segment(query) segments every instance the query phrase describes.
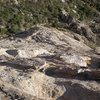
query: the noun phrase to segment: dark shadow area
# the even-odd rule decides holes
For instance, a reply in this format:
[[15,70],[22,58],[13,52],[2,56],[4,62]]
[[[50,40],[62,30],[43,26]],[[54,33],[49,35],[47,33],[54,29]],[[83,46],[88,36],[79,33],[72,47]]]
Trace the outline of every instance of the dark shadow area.
[[[75,70],[73,70],[69,68],[64,68],[61,70],[59,69],[59,65],[57,68],[52,67],[45,70],[45,74],[51,77],[60,78],[74,79],[82,80],[87,81],[92,81],[90,80],[94,81],[98,81],[96,82],[100,83],[100,72],[96,74],[94,73],[90,73],[86,72],[79,74],[81,73],[77,73],[77,69]],[[99,75],[98,76],[98,74],[99,74]]]
[[[100,82],[100,68],[99,70],[100,66],[100,62],[99,61],[100,59],[96,58],[93,58],[91,62],[91,65],[89,65],[89,69],[92,71],[87,71],[79,73],[78,72],[79,68],[75,67],[77,68],[74,68],[75,65],[71,65],[67,64],[60,59],[58,54],[58,56],[56,55],[52,55],[54,56],[41,56],[41,58],[45,59],[47,61],[55,64],[56,65],[51,65],[51,67],[46,69],[45,72],[45,74],[51,77],[60,78],[64,78],[75,79],[87,81],[87,80],[90,81],[88,80],[93,80],[99,82]],[[84,69],[88,69],[86,68],[80,68],[84,70]]]
[[19,58],[7,60],[4,60],[6,59],[1,57],[0,61],[0,65],[3,66],[5,66],[13,68],[19,70],[17,71],[21,71],[26,72],[24,71],[28,72],[26,71],[32,71],[40,69],[42,70],[41,67],[42,66],[44,65],[44,60],[42,60],[39,58],[34,58],[30,59],[24,58]]
[[15,56],[19,55],[18,54],[17,50],[7,50],[6,52],[10,55]]
[[56,100],[100,100],[100,94],[99,90],[98,92],[91,90],[88,89],[84,87],[79,84],[75,83],[73,85],[73,83],[69,81],[70,82],[57,82],[56,84],[60,86],[64,86],[66,90],[64,94]]
[[36,41],[36,42],[45,43],[52,45],[54,45],[56,44],[52,41],[50,39],[49,32],[47,36],[44,35],[40,33],[35,34],[37,35],[32,36],[32,39]]
[[46,61],[51,62],[57,64],[62,64],[60,65],[65,66],[67,64],[65,62],[61,60],[59,55],[61,54],[56,54],[54,55],[47,56],[49,55],[40,56],[38,57],[46,60]]
[[95,58],[92,58],[90,66],[91,67],[95,69],[99,68],[100,70],[100,58],[93,57]]
[[20,70],[24,72],[30,70],[28,69],[32,69],[36,70],[36,67],[34,66],[30,66],[19,64],[13,64],[9,62],[0,62],[1,67],[2,66],[5,66],[13,68]]
[[[17,37],[18,38],[24,39],[30,36],[35,33],[35,32],[39,30],[39,27],[32,27],[34,28],[30,28],[30,29],[23,32],[19,33],[13,35],[13,39],[14,41]],[[10,39],[11,39],[10,35],[9,38]]]

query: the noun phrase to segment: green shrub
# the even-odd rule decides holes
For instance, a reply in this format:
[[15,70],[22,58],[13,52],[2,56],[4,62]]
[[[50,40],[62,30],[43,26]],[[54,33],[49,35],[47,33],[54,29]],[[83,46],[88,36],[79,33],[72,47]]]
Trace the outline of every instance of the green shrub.
[[[100,11],[100,1],[98,0],[96,0],[98,3],[93,2],[94,0],[71,0],[67,3],[62,3],[61,0],[38,0],[38,2],[36,2],[33,0],[17,0],[20,1],[18,5],[14,4],[14,1],[12,0],[3,0],[5,1],[0,1],[0,25],[3,25],[5,28],[4,30],[2,29],[0,30],[0,34],[11,34],[9,35],[15,34],[22,31],[27,29],[36,24],[41,24],[41,23],[45,24],[49,26],[58,27],[63,27],[61,20],[60,22],[60,17],[59,17],[61,13],[60,13],[62,8],[66,10],[69,14],[78,19],[82,21],[88,19],[86,20],[90,19],[90,20],[94,18],[96,14],[98,17],[98,14],[96,12],[97,10]],[[75,14],[73,11],[74,9],[76,12]],[[76,5],[76,9],[75,7]]]

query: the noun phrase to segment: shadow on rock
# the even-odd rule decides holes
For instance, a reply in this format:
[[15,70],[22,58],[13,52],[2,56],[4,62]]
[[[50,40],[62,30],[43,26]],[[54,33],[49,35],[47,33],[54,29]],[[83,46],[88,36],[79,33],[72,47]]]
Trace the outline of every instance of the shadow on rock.
[[66,91],[62,96],[57,99],[58,100],[100,100],[100,92],[96,92],[92,90],[90,90],[86,88],[81,85],[76,83],[74,84],[70,82],[64,82],[66,83],[62,82],[64,83],[57,83],[57,85],[61,85],[62,86],[63,85],[65,87]]
[[91,65],[91,67],[97,69],[95,68],[100,68],[100,58],[98,58],[94,57],[93,59],[92,57],[91,63],[90,67]]
[[34,69],[35,70],[37,68],[30,66],[25,65],[27,66],[23,65],[15,64],[13,64],[9,62],[0,62],[1,67],[2,66],[5,66],[17,69],[18,70],[22,70],[24,72],[29,70],[30,69]]
[[[24,39],[30,36],[38,30],[40,29],[37,27],[32,27],[34,28],[30,28],[29,30],[19,33],[18,33],[13,36],[13,39],[18,38]],[[10,39],[11,39],[11,38],[10,37]]]

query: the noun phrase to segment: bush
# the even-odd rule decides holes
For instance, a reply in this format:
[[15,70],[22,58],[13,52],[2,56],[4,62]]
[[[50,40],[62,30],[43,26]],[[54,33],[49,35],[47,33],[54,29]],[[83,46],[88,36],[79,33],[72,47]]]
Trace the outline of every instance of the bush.
[[[62,4],[61,0],[38,0],[38,2],[36,2],[33,0],[18,0],[20,1],[18,5],[14,4],[14,2],[10,0],[2,0],[4,1],[0,1],[0,22],[1,27],[2,25],[6,28],[4,30],[0,29],[0,34],[8,34],[12,35],[27,29],[36,24],[41,24],[41,23],[45,24],[49,26],[58,27],[63,27],[62,23],[60,19],[60,13],[61,9],[65,9],[69,14],[82,21],[85,19],[93,19],[95,16],[96,14],[98,17],[98,13],[97,15],[96,10],[100,11],[100,4],[99,0],[96,0],[98,3],[93,2],[94,0],[70,0],[69,2],[63,3]],[[74,9],[76,12],[75,14],[73,11]],[[84,3],[85,1],[85,5]],[[75,7],[76,5],[76,9]],[[94,9],[95,7],[95,11]],[[7,31],[4,31],[5,30]]]

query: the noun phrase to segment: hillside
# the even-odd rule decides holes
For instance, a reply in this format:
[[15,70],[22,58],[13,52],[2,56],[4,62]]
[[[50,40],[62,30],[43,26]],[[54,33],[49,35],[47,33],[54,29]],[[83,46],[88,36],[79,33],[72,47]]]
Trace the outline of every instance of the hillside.
[[[22,33],[15,35],[17,36],[7,38],[0,40],[0,99],[3,100],[40,100],[77,100],[99,100],[100,98],[100,49],[99,47],[98,52],[94,50],[85,44],[84,41],[80,35],[76,36],[67,31],[66,32],[57,30],[58,29],[53,28],[49,28],[41,26],[36,26]],[[78,37],[76,38],[73,37]]]
[[[12,35],[18,33],[19,33],[30,28],[34,25],[39,24],[43,24],[47,26],[50,26],[58,28],[63,28],[67,29],[70,27],[66,27],[65,20],[62,20],[62,10],[65,10],[69,15],[77,20],[81,21],[81,22],[86,24],[89,25],[93,32],[98,37],[96,37],[98,41],[97,40],[96,44],[100,44],[98,42],[100,39],[100,1],[98,0],[61,0],[0,0],[0,34],[4,36],[7,35]],[[73,30],[73,27],[72,27],[68,30]],[[75,31],[74,31],[74,32],[78,33]],[[83,33],[82,35],[84,35]]]
[[0,100],[100,100],[100,0],[0,0]]

